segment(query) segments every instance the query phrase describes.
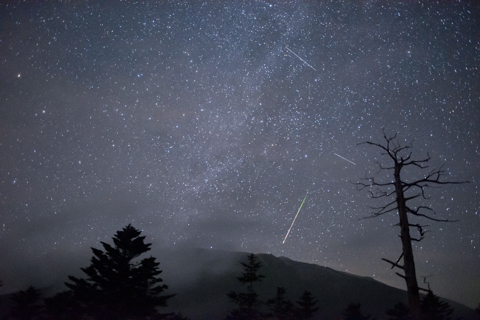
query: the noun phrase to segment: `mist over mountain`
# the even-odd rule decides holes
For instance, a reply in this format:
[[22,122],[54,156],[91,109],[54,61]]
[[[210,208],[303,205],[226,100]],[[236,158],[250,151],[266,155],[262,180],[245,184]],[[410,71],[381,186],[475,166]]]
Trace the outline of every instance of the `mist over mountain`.
[[[285,287],[288,296],[292,302],[298,300],[304,290],[311,291],[317,299],[320,308],[315,319],[335,319],[340,317],[342,312],[350,302],[361,303],[363,312],[379,319],[385,318],[385,311],[400,301],[408,305],[406,291],[386,285],[369,277],[359,276],[317,265],[295,261],[284,257],[276,257],[270,254],[258,254],[259,261],[264,265],[259,272],[266,277],[256,286],[256,290],[263,300],[273,298],[277,287]],[[220,319],[225,317],[234,306],[225,294],[232,290],[238,291],[245,290],[237,280],[242,271],[241,263],[246,261],[247,253],[199,249],[189,250],[188,254],[177,252],[172,255],[179,265],[194,267],[197,272],[183,271],[179,268],[171,269],[165,262],[163,275],[172,292],[178,293],[169,304],[169,310],[181,312],[192,319]],[[459,303],[445,299],[455,310],[453,318],[476,319],[475,312],[471,309]],[[432,291],[436,287],[432,283]]]
[[[222,249],[227,251],[266,252],[362,275],[375,275],[375,279],[405,289],[403,282],[380,258],[396,259],[400,255],[396,214],[392,212],[377,219],[359,220],[371,214],[370,208],[386,204],[387,197],[377,201],[351,184],[373,174],[377,182],[391,180],[387,173],[376,175],[378,166],[390,167],[390,158],[362,142],[381,143],[383,135],[397,135],[399,144],[413,145],[411,161],[431,157],[428,171],[406,170],[402,178],[421,179],[431,170],[441,168],[447,180],[473,182],[431,189],[424,194],[432,200],[414,198],[414,207],[435,210],[437,219],[458,220],[455,224],[431,224],[423,241],[414,248],[417,275],[436,275],[428,279],[436,293],[476,308],[480,295],[480,160],[479,56],[480,0],[455,1],[0,1],[0,278],[3,282],[0,295],[26,289],[30,285],[48,289],[44,294],[63,288],[68,275],[83,276],[79,268],[88,266],[91,255],[90,247],[100,248],[99,240],[111,243],[110,235],[130,222],[143,232],[148,242],[157,245]],[[180,307],[193,311],[201,301],[217,301],[224,310],[229,306],[224,288],[237,285],[240,257],[225,258],[195,253],[159,254],[164,280],[178,296],[171,300]],[[336,286],[317,285],[323,309],[334,302]],[[267,272],[265,295],[271,297],[286,275]],[[286,287],[288,293],[295,297],[300,289]],[[416,216],[410,223],[430,224]],[[281,241],[295,222],[286,244]],[[340,295],[353,294],[359,290],[351,288]]]
[[[386,310],[392,308],[398,301],[408,304],[406,291],[389,286],[371,278],[350,274],[314,264],[295,261],[285,257],[279,257],[269,254],[258,254],[257,256],[262,265],[259,273],[266,277],[254,287],[263,301],[273,298],[277,287],[285,287],[288,298],[293,302],[297,301],[305,290],[311,291],[318,301],[319,310],[314,319],[338,319],[350,302],[361,303],[363,313],[378,319],[384,319]],[[164,271],[160,276],[169,287],[167,293],[176,295],[161,312],[179,312],[193,320],[224,319],[235,306],[225,294],[230,291],[245,291],[237,279],[243,271],[241,262],[246,262],[248,253],[207,249],[182,248],[178,250],[168,249],[154,249],[152,254],[160,263],[160,269]],[[48,297],[60,291],[67,289],[64,284],[69,274],[84,277],[79,268],[88,265],[90,259],[86,259],[76,268],[56,269],[58,278],[50,285],[41,287],[43,297]],[[459,303],[450,300],[442,299],[455,309],[452,319],[476,319],[475,311]],[[8,304],[8,295],[3,295],[1,299],[0,316],[4,315]],[[39,282],[32,285],[44,285],[44,282]],[[434,281],[431,290],[435,289]]]

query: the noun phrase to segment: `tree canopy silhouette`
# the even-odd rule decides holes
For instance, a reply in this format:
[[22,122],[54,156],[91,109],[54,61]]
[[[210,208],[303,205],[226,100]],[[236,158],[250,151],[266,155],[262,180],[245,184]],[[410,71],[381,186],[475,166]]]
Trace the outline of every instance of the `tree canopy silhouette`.
[[309,291],[305,290],[300,298],[296,303],[300,306],[295,308],[296,312],[296,319],[301,320],[307,320],[312,318],[315,313],[319,310],[319,307],[316,307],[318,300],[316,300],[314,295]]
[[350,303],[347,308],[346,308],[342,314],[344,320],[368,320],[372,317],[369,315],[365,316],[361,311],[361,304]]
[[[419,290],[412,247],[412,241],[420,241],[424,238],[426,225],[410,222],[409,216],[419,217],[438,222],[451,222],[451,220],[434,217],[436,212],[429,206],[422,205],[416,206],[410,205],[411,200],[428,200],[426,189],[442,185],[467,183],[464,181],[446,181],[442,180],[447,174],[442,168],[432,169],[425,174],[420,171],[420,178],[407,181],[404,177],[404,169],[408,168],[424,170],[430,168],[427,164],[431,159],[427,152],[427,157],[416,160],[412,158],[412,144],[402,145],[397,138],[397,134],[388,137],[383,130],[384,143],[379,143],[368,141],[361,143],[374,146],[382,150],[381,156],[386,156],[391,165],[385,166],[379,163],[379,171],[385,171],[392,172],[393,180],[389,177],[383,181],[378,181],[372,176],[367,176],[360,182],[356,183],[357,189],[362,190],[368,187],[370,196],[373,200],[386,198],[386,204],[380,206],[372,207],[372,217],[376,217],[393,212],[398,214],[399,218],[400,236],[402,244],[402,252],[396,262],[384,258],[382,259],[392,265],[392,268],[396,267],[403,270],[403,274],[396,273],[406,281],[410,312],[413,318],[417,320],[421,318],[421,311]],[[411,237],[409,228],[415,228],[419,234],[418,238]],[[398,264],[403,257],[403,265]]]
[[242,320],[240,319],[250,320],[259,319],[263,316],[260,308],[262,304],[256,291],[255,292],[254,283],[261,282],[264,276],[258,273],[262,265],[258,260],[258,258],[253,253],[248,255],[248,262],[246,263],[240,262],[244,270],[241,277],[237,278],[242,285],[247,285],[247,291],[238,293],[234,291],[227,293],[227,296],[239,307],[230,312],[228,319],[235,319]]
[[27,320],[40,319],[41,314],[42,310],[42,306],[40,305],[41,295],[40,291],[33,286],[29,286],[26,290],[22,290],[12,294],[11,299],[14,304],[10,310],[10,317],[14,319],[23,320]]
[[282,320],[294,319],[294,308],[293,304],[288,300],[286,296],[286,292],[285,288],[281,287],[277,287],[276,294],[274,298],[268,300],[267,303],[271,312],[275,319]]
[[454,310],[447,302],[441,301],[439,297],[429,290],[426,296],[424,296],[421,302],[421,306],[423,318],[423,320],[452,320],[451,316]]
[[66,320],[77,319],[81,318],[81,311],[79,308],[79,304],[75,301],[72,290],[64,291],[58,293],[53,296],[44,299],[45,305],[45,315],[44,319]]
[[389,316],[386,320],[411,320],[410,311],[410,309],[404,303],[400,302],[396,304],[395,304],[394,308],[386,311],[386,315]]
[[104,251],[92,247],[93,255],[90,266],[80,269],[87,275],[87,279],[80,279],[69,275],[70,283],[65,283],[73,292],[75,300],[80,301],[84,314],[101,319],[122,319],[147,318],[158,314],[156,307],[162,307],[167,305],[167,300],[175,295],[161,295],[168,287],[158,275],[162,272],[159,268],[159,264],[154,257],[145,258],[139,261],[134,259],[150,250],[151,245],[144,242],[145,236],[140,236],[141,232],[129,224],[113,236],[114,246],[101,241]]

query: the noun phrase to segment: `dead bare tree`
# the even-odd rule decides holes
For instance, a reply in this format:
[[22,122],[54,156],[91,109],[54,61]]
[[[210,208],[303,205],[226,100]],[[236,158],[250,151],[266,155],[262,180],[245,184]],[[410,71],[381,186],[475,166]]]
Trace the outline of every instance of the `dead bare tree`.
[[[367,176],[356,183],[358,190],[368,189],[370,197],[374,199],[387,198],[387,203],[381,206],[371,207],[372,215],[366,218],[372,218],[391,213],[398,212],[399,223],[394,226],[400,226],[400,236],[402,244],[402,252],[395,262],[387,259],[381,258],[392,266],[403,270],[403,274],[396,273],[406,281],[410,311],[415,320],[421,319],[420,298],[412,246],[412,241],[422,241],[426,232],[425,227],[429,226],[417,223],[411,223],[408,218],[414,216],[437,222],[452,222],[457,220],[440,219],[433,216],[437,213],[429,206],[409,206],[410,201],[415,199],[424,200],[430,199],[425,190],[447,184],[460,184],[465,183],[469,181],[443,181],[442,178],[448,174],[441,168],[429,170],[427,174],[422,174],[422,178],[408,182],[402,179],[402,169],[409,167],[417,168],[421,170],[430,168],[427,164],[431,159],[427,152],[427,157],[417,160],[412,159],[412,144],[402,145],[397,138],[397,134],[388,137],[383,130],[384,143],[377,143],[369,141],[361,143],[374,146],[383,150],[381,156],[387,156],[393,165],[385,166],[378,162],[380,172],[384,170],[393,172],[393,181],[378,181],[372,176]],[[410,236],[410,228],[416,228],[420,237],[416,238]],[[403,264],[399,263],[403,258]]]

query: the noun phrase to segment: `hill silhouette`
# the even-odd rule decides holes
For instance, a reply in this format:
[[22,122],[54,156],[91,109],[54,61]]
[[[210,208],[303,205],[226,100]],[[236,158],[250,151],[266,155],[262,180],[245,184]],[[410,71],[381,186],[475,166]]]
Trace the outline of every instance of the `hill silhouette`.
[[[277,257],[270,254],[257,254],[258,259],[263,265],[260,271],[266,277],[256,286],[256,290],[264,301],[274,297],[277,287],[284,287],[288,298],[292,301],[297,301],[305,290],[311,291],[318,301],[319,310],[314,319],[340,319],[342,313],[350,302],[361,303],[363,314],[371,314],[372,318],[386,319],[385,312],[399,302],[407,303],[406,291],[386,285],[369,277],[358,276],[319,265],[295,261],[285,257]],[[230,290],[240,291],[245,290],[236,278],[242,274],[241,262],[245,262],[249,253],[206,249],[184,249],[178,250],[153,250],[152,254],[161,262],[162,277],[169,287],[168,292],[178,294],[168,302],[167,308],[162,308],[161,312],[180,312],[192,320],[223,319],[234,306],[226,295]],[[455,311],[451,319],[477,320],[475,311],[459,303],[445,299]],[[41,288],[43,297],[48,297],[59,291],[68,289],[62,284],[67,278],[61,278],[50,286]],[[9,304],[9,295],[1,295],[0,318]],[[68,273],[73,270],[64,270]],[[87,259],[85,265],[89,264]]]
[[[256,290],[264,300],[274,297],[277,287],[284,287],[291,301],[297,301],[305,289],[311,291],[319,302],[320,309],[314,319],[338,319],[350,302],[361,303],[364,314],[370,314],[378,319],[385,319],[385,311],[400,301],[408,305],[406,291],[386,285],[369,277],[359,276],[317,265],[295,261],[284,257],[276,257],[270,254],[258,254],[259,261],[264,265],[260,271],[266,277],[256,286]],[[178,253],[177,261],[182,264],[194,266],[196,262],[200,269],[193,279],[186,273],[184,279],[190,279],[182,283],[169,281],[171,272],[183,272],[171,270],[164,264],[164,278],[170,285],[171,291],[179,294],[169,304],[169,310],[178,311],[192,319],[223,319],[233,306],[226,295],[227,291],[243,289],[237,280],[242,271],[242,267],[239,262],[245,262],[248,253],[211,250],[204,249],[191,249],[188,254]],[[466,320],[476,318],[474,310],[454,301],[443,299],[456,309],[452,319],[461,317]]]

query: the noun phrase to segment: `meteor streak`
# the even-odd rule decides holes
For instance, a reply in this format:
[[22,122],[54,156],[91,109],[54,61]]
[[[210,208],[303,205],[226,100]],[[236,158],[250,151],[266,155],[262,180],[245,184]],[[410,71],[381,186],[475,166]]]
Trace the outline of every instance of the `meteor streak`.
[[308,194],[308,192],[307,192],[301,204],[293,221],[283,241],[283,245],[284,244],[291,230],[298,215],[305,201]]
[[354,165],[355,165],[357,164],[353,162],[335,153],[333,154],[335,155],[346,161],[347,161],[353,164]]
[[316,69],[303,59],[287,47],[285,47],[285,48],[297,57],[303,62],[311,68],[316,71],[317,71]]

